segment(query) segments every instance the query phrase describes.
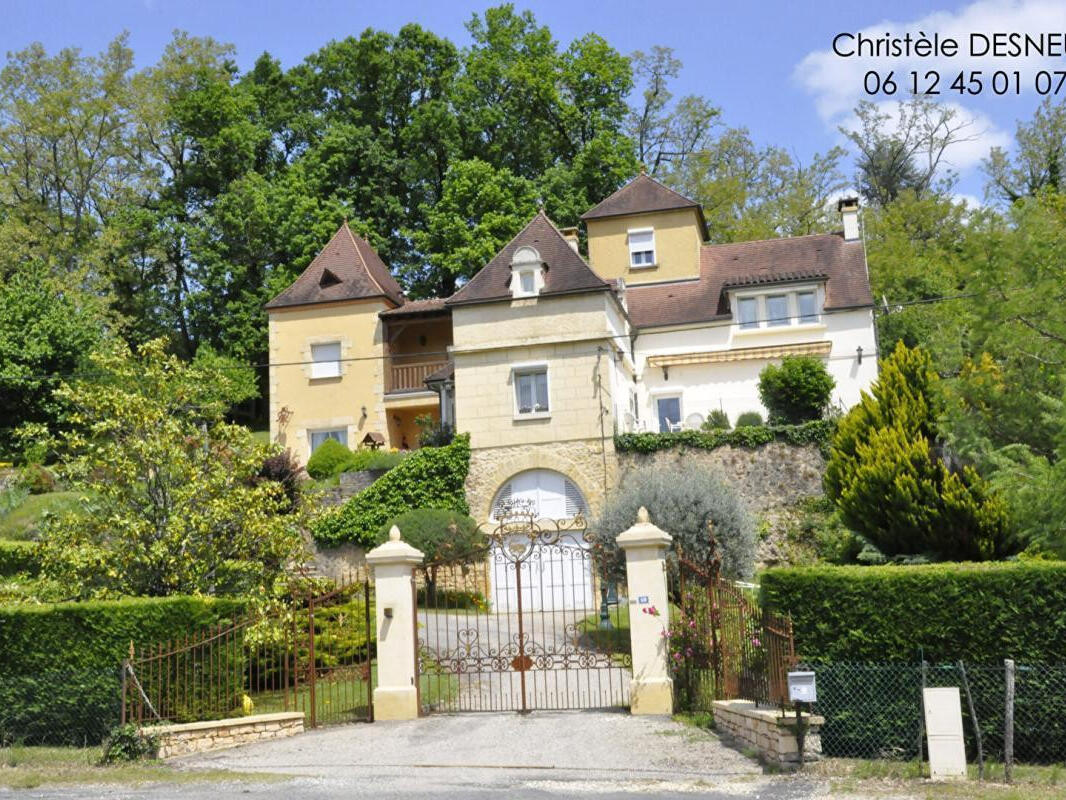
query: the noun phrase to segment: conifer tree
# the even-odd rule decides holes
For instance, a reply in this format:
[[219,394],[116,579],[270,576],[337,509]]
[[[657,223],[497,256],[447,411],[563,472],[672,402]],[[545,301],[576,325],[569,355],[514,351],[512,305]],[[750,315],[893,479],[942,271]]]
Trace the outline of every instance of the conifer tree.
[[826,492],[840,509],[845,523],[889,556],[921,554],[948,560],[985,560],[1004,557],[1013,551],[1005,505],[970,466],[953,464],[938,435],[938,419],[944,408],[938,378],[925,351],[898,343],[892,355],[882,363],[879,378],[857,406],[844,417],[833,441],[824,481]]

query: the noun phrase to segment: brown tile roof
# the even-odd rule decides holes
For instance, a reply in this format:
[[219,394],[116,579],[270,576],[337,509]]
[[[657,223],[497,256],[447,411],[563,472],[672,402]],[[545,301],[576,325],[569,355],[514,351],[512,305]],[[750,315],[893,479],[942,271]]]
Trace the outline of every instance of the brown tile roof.
[[365,239],[353,233],[345,222],[310,264],[290,286],[266,304],[267,309],[309,304],[378,297],[383,297],[398,305],[405,303],[402,290],[384,263]]
[[379,317],[386,317],[390,318],[399,317],[451,313],[446,304],[446,298],[431,298],[420,300],[408,300],[402,305],[396,308],[387,309],[379,313]]
[[705,239],[707,232],[706,224],[700,204],[684,196],[647,175],[642,173],[582,215],[581,220],[587,220],[649,212],[664,211],[687,208],[694,208],[697,212]]
[[872,306],[873,300],[861,241],[846,242],[839,233],[703,246],[701,251],[700,279],[626,287],[626,301],[631,321],[636,328],[692,323],[729,318],[730,311],[725,289],[734,287],[794,282],[798,280],[825,280],[826,289],[825,310]]
[[522,246],[530,246],[537,250],[545,266],[545,284],[539,296],[610,289],[610,285],[595,274],[588,265],[563,237],[561,233],[543,212],[539,211],[530,222],[486,265],[467,283],[445,302],[450,305],[510,299],[511,263],[515,251]]

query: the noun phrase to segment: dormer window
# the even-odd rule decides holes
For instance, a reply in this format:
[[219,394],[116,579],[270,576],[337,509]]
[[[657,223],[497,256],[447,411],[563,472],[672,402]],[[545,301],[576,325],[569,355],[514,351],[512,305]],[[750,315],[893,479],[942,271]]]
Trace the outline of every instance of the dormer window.
[[532,297],[538,295],[544,284],[544,265],[538,251],[532,247],[522,246],[515,251],[511,264],[512,275],[511,284],[512,297]]
[[651,227],[645,229],[633,229],[628,231],[628,243],[632,268],[646,268],[656,266],[655,252],[654,231]]
[[740,331],[745,331],[810,324],[818,324],[821,320],[823,297],[823,290],[814,286],[802,286],[794,288],[785,288],[774,291],[754,291],[750,290],[734,293],[734,311],[736,323]]

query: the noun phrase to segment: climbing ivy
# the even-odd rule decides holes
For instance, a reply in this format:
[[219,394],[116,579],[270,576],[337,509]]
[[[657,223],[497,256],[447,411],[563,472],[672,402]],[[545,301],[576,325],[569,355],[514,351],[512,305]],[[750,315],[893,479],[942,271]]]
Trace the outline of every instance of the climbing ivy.
[[428,447],[415,451],[401,463],[339,508],[323,514],[312,524],[312,534],[317,542],[324,545],[336,545],[349,542],[369,547],[379,543],[381,530],[388,520],[412,509],[421,508],[441,509],[464,514],[469,514],[465,493],[465,482],[469,468],[470,454],[469,435],[456,435],[452,443],[443,447]]
[[776,441],[781,441],[795,445],[816,444],[824,453],[836,428],[835,420],[817,420],[797,425],[758,426],[742,427],[731,430],[687,430],[663,433],[638,433],[620,434],[615,437],[615,446],[617,451],[648,453],[679,447],[687,447],[710,450],[727,445],[738,447],[755,448]]

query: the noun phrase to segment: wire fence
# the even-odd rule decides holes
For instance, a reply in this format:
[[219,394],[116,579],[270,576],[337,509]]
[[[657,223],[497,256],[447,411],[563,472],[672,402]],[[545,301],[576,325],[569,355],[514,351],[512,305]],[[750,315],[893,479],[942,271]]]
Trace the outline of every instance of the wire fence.
[[16,744],[83,747],[98,744],[119,723],[121,714],[121,682],[120,671],[117,666],[113,669],[50,670],[26,674],[0,674],[0,748]]
[[[921,705],[922,687],[956,686],[960,689],[967,757],[971,761],[977,761],[978,731],[985,761],[1003,762],[1005,755],[1007,693],[1005,665],[893,663],[806,663],[799,668],[816,671],[818,701],[813,711],[826,719],[821,731],[822,753],[827,756],[861,758],[916,759],[925,747]],[[1047,764],[1066,762],[1066,664],[1018,664],[1015,669],[1015,686],[1013,708],[1013,759],[1022,763]]]

